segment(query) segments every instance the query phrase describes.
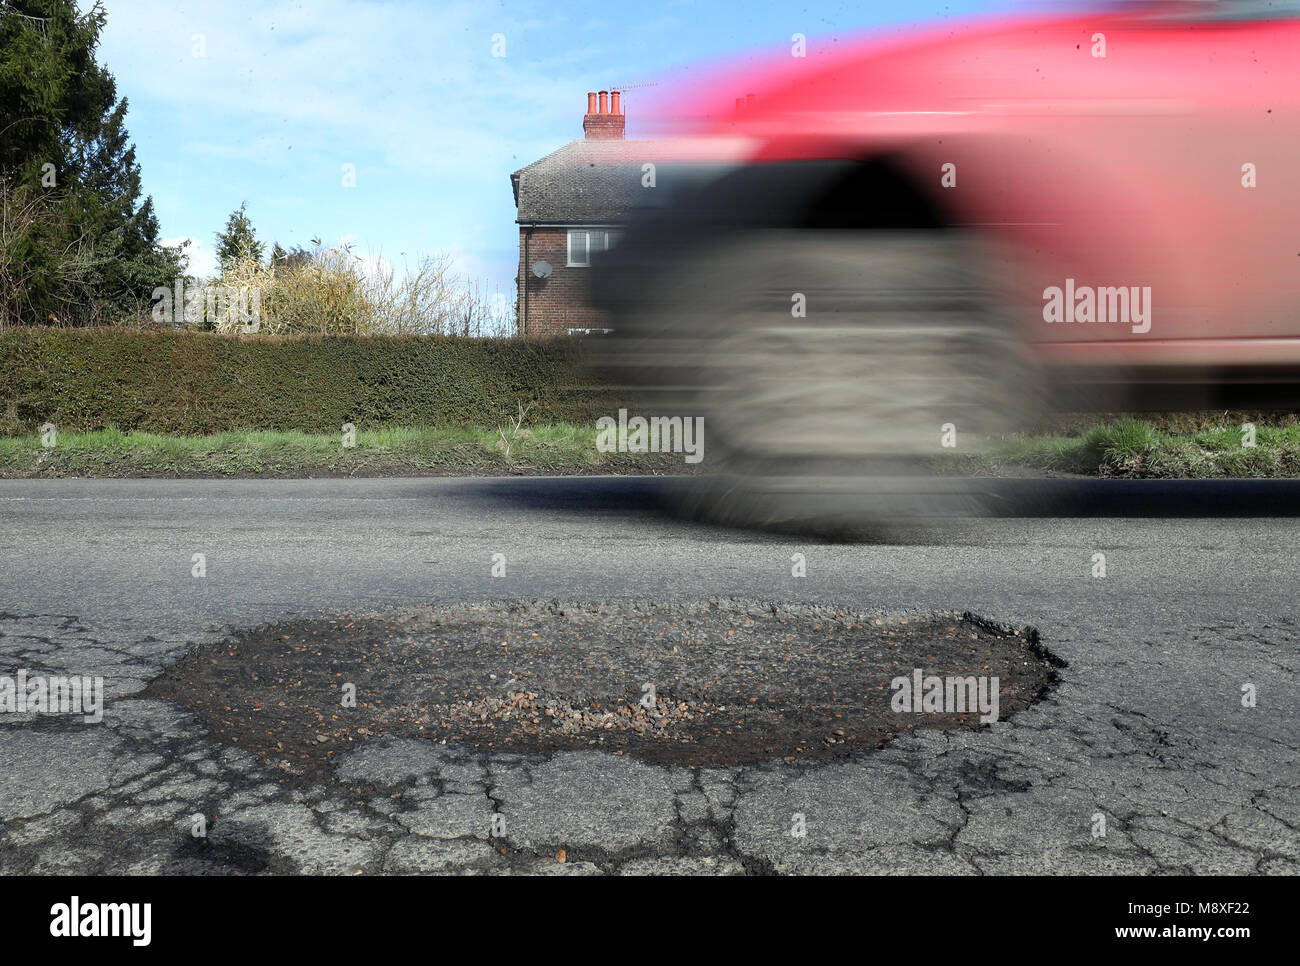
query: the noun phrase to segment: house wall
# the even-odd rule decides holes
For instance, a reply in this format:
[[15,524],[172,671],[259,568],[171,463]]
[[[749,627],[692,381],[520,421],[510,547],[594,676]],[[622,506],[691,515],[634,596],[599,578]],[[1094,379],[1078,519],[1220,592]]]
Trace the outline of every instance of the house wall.
[[[601,328],[609,326],[605,314],[590,306],[591,267],[567,267],[567,227],[543,227],[529,228],[525,226],[520,228],[520,256],[517,280],[518,310],[522,334],[533,336],[565,335],[570,328]],[[550,278],[540,279],[532,274],[532,265],[539,260],[546,260],[554,269]]]

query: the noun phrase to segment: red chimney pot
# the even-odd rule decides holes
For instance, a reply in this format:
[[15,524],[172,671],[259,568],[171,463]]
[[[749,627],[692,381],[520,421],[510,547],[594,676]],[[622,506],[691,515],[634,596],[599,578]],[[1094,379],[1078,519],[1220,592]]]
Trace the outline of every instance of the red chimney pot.
[[599,94],[588,92],[588,108],[583,120],[584,137],[588,140],[620,140],[625,138],[626,117],[621,113],[621,96],[619,91],[613,92],[612,105],[607,91],[601,91]]

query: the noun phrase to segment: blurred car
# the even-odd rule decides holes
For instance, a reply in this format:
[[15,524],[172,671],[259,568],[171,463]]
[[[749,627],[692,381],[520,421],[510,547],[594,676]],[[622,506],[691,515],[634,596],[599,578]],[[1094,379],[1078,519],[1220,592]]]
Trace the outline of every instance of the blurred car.
[[1300,357],[1300,21],[1278,14],[1276,5],[1194,3],[943,25],[731,71],[693,95],[676,131],[692,146],[671,202],[628,229],[619,247],[597,265],[596,292],[615,332],[601,346],[602,363],[648,413],[704,417],[710,486],[696,489],[692,509],[711,518],[751,524],[815,519],[841,523],[988,510],[989,486],[934,469],[936,461],[1061,412],[1297,405]]

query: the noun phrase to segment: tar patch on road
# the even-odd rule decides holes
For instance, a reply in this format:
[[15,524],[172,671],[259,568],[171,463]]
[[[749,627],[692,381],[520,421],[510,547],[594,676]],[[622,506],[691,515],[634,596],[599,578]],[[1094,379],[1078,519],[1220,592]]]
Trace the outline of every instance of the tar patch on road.
[[[931,686],[934,678],[996,679],[997,711],[1002,720],[1044,696],[1062,663],[1043,649],[1033,628],[1016,631],[976,618],[895,620],[812,607],[712,601],[690,606],[517,603],[302,621],[261,628],[229,641],[194,651],[149,685],[148,694],[177,701],[198,713],[215,737],[277,760],[285,771],[308,776],[326,770],[330,758],[382,734],[429,738],[488,749],[535,754],[594,748],[670,765],[711,766],[845,755],[879,747],[898,733],[918,728],[981,728],[979,708],[922,700],[921,711],[897,711],[898,678]],[[355,707],[345,706],[346,685],[355,685]],[[974,696],[962,681],[950,693]]]

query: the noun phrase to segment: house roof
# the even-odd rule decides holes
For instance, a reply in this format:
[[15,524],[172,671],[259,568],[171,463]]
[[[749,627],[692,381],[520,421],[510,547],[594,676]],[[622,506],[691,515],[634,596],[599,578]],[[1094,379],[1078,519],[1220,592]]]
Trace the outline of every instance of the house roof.
[[533,222],[571,224],[616,222],[629,213],[659,203],[658,193],[642,186],[643,164],[657,160],[656,141],[576,140],[511,174],[518,223]]

